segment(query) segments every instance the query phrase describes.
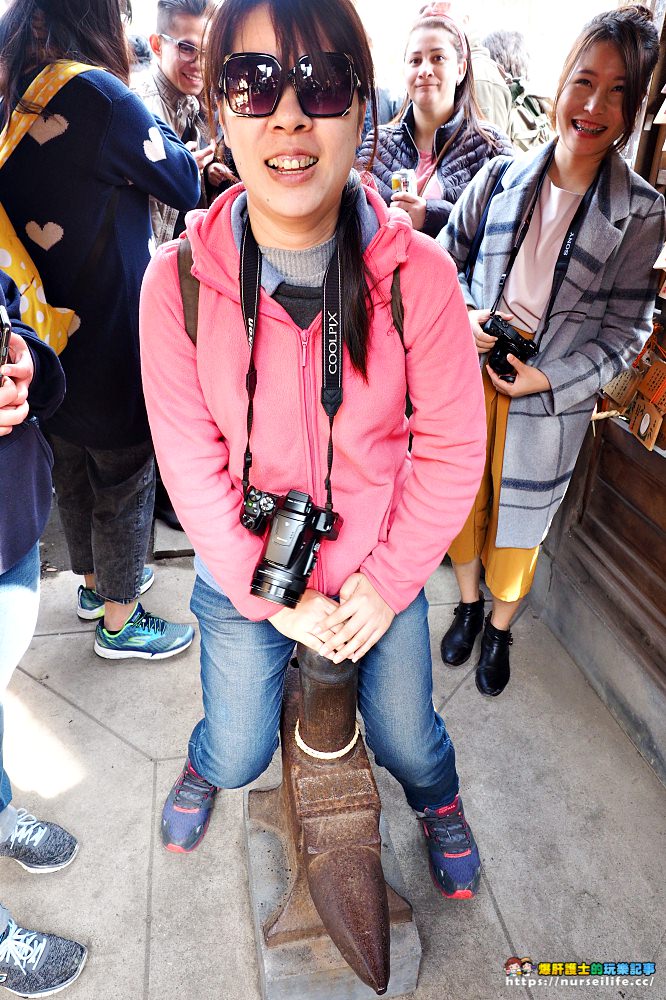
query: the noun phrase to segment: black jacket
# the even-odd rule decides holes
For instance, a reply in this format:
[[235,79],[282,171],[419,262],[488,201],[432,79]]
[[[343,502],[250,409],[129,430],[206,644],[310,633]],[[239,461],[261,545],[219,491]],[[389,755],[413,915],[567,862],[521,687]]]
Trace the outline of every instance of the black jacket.
[[39,418],[49,418],[61,403],[65,392],[65,380],[62,368],[53,350],[38,339],[32,330],[20,321],[19,301],[20,297],[17,287],[5,273],[0,270],[0,303],[5,303],[12,323],[12,330],[27,342],[34,363],[34,374],[29,390],[30,415],[23,423],[13,428],[9,435],[0,436],[0,575],[10,569],[25,556],[40,537],[50,512],[52,496],[51,479],[52,453],[39,427]]
[[[427,199],[425,222],[421,231],[435,238],[446,225],[453,206],[473,177],[487,161],[500,154],[513,156],[514,151],[507,136],[488,123],[484,123],[484,129],[497,140],[499,148],[495,150],[480,136],[470,131],[463,122],[462,109],[435,132],[434,151],[436,157],[446,142],[462,124],[462,130],[442,158],[437,169],[437,174],[444,196],[442,200]],[[391,199],[391,174],[402,168],[416,169],[420,155],[413,137],[415,128],[413,109],[411,103],[399,124],[379,127],[376,156],[371,167],[380,194],[388,205]],[[360,164],[366,163],[372,151],[373,132],[363,142],[359,155]]]

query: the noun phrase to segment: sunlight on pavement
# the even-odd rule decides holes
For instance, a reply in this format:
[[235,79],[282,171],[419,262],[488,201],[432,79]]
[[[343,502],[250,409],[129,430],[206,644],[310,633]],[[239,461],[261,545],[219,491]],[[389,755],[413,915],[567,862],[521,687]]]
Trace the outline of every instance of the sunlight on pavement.
[[44,719],[37,719],[15,694],[7,691],[4,697],[5,717],[5,763],[15,792],[19,790],[35,792],[45,799],[53,799],[79,784],[87,774],[78,760],[49,729]]

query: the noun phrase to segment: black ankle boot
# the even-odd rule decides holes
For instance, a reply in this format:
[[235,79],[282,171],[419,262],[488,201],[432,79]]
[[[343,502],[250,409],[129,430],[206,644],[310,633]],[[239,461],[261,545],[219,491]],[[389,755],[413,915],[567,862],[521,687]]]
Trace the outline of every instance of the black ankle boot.
[[484,598],[480,593],[478,601],[470,603],[461,603],[455,608],[453,621],[441,642],[441,655],[444,662],[450,665],[456,666],[465,663],[470,657],[476,637],[483,627]]
[[509,682],[510,674],[510,665],[509,648],[513,641],[510,630],[501,630],[492,625],[489,615],[486,619],[482,640],[480,658],[477,666],[475,679],[478,690],[484,695],[493,697],[499,695]]

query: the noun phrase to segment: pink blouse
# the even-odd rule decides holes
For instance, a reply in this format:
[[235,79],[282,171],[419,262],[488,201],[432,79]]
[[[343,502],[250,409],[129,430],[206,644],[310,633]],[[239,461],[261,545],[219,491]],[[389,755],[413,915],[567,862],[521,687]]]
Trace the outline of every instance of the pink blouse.
[[[417,183],[417,188],[423,179],[431,172],[436,158],[432,151],[429,152],[419,151],[419,161],[415,170]],[[420,192],[421,196],[427,200],[429,199],[442,200],[443,196],[442,188],[435,171],[428,182],[424,191]]]
[[547,305],[552,286],[555,266],[567,230],[584,195],[557,188],[546,175],[539,199],[527,233],[505,286],[500,309],[513,314],[518,328],[535,333]]

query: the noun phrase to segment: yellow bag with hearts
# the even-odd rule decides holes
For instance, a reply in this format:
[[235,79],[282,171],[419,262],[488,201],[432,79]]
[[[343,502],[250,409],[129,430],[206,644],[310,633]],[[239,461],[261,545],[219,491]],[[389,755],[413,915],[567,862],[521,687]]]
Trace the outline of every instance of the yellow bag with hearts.
[[[69,336],[79,328],[80,321],[73,309],[51,306],[46,301],[43,285],[38,270],[15,230],[4,208],[0,204],[0,269],[12,278],[21,293],[20,311],[22,321],[32,328],[42,340],[51,346],[59,354],[67,345]],[[72,61],[63,61],[48,65],[29,86],[0,136],[0,170],[21,140],[39,119],[45,124],[50,120],[44,114],[48,102],[72,77],[96,67]]]

